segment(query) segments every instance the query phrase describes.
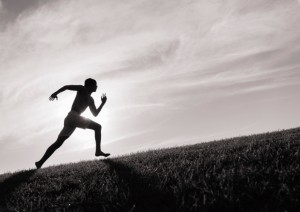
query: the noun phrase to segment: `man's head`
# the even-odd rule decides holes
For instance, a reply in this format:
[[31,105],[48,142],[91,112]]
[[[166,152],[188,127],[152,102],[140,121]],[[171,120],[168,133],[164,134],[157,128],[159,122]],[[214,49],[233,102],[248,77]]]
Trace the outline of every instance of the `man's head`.
[[84,85],[87,89],[87,90],[91,92],[95,92],[97,89],[97,84],[96,80],[92,79],[93,78],[88,78],[87,80],[86,78]]

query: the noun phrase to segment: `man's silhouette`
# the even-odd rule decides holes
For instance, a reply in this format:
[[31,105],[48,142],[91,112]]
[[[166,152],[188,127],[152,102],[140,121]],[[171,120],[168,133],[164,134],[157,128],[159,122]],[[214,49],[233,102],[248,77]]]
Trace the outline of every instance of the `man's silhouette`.
[[102,103],[97,109],[93,99],[90,94],[97,90],[97,82],[93,79],[90,78],[85,80],[84,86],[80,85],[68,85],[61,88],[57,91],[52,94],[49,98],[50,102],[57,98],[58,100],[57,95],[62,92],[66,90],[78,91],[73,104],[71,110],[66,117],[64,121],[64,126],[57,139],[46,151],[43,157],[38,161],[35,164],[37,168],[40,168],[49,157],[62,145],[65,140],[69,138],[76,128],[77,127],[85,129],[87,128],[95,131],[96,149],[95,156],[102,156],[106,157],[110,155],[109,153],[105,153],[101,151],[101,125],[87,118],[80,116],[80,115],[88,106],[94,116],[97,116],[100,112],[107,100],[106,94],[103,94],[101,98]]

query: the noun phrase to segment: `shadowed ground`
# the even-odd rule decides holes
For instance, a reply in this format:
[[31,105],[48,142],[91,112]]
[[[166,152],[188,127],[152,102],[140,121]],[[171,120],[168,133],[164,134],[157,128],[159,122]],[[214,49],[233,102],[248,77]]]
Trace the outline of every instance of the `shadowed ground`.
[[88,161],[45,168],[8,174],[0,175],[0,211],[196,211],[296,211],[300,206],[300,168],[300,128],[234,138],[188,146],[144,152],[111,159]]
[[3,205],[16,204],[16,203],[10,201],[13,201],[15,197],[14,196],[18,195],[18,190],[20,186],[24,186],[24,184],[28,183],[31,177],[37,171],[35,170],[27,170],[29,171],[24,171],[15,173],[11,175],[2,181],[0,177],[0,205]]
[[120,178],[121,182],[125,183],[129,188],[129,197],[128,201],[125,206],[128,210],[141,211],[153,211],[154,209],[162,211],[176,211],[172,204],[175,199],[172,195],[172,193],[163,191],[159,186],[159,181],[156,176],[152,175],[145,175],[138,173],[138,170],[135,170],[121,161],[107,159],[102,161],[110,167],[110,171],[115,171],[118,177]]

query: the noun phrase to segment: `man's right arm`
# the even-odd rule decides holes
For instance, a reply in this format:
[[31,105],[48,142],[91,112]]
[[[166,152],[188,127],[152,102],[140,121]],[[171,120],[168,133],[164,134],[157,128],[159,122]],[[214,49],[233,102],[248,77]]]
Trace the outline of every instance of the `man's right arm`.
[[67,85],[65,86],[64,86],[52,94],[49,98],[50,101],[53,101],[54,99],[58,99],[57,95],[62,92],[66,90],[80,91],[78,92],[80,92],[84,90],[84,86],[80,85]]

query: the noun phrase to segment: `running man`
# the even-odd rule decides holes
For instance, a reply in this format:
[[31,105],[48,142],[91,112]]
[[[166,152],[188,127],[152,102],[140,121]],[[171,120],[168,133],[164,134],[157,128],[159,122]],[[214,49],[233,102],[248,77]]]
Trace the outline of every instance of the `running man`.
[[95,156],[101,156],[108,157],[110,154],[101,151],[101,125],[87,118],[80,116],[81,113],[85,111],[88,106],[93,115],[97,116],[100,112],[107,100],[106,94],[101,95],[101,99],[102,103],[97,109],[95,105],[94,100],[90,95],[97,90],[97,84],[96,80],[90,78],[85,80],[84,86],[80,85],[68,85],[61,88],[57,91],[52,94],[49,98],[50,101],[53,101],[54,99],[58,99],[57,95],[63,91],[68,90],[77,91],[77,94],[74,100],[71,110],[66,117],[64,121],[64,126],[57,139],[46,151],[43,157],[38,161],[35,164],[38,169],[41,168],[45,161],[63,144],[65,140],[69,138],[76,128],[77,127],[85,129],[87,128],[95,131],[96,149]]

